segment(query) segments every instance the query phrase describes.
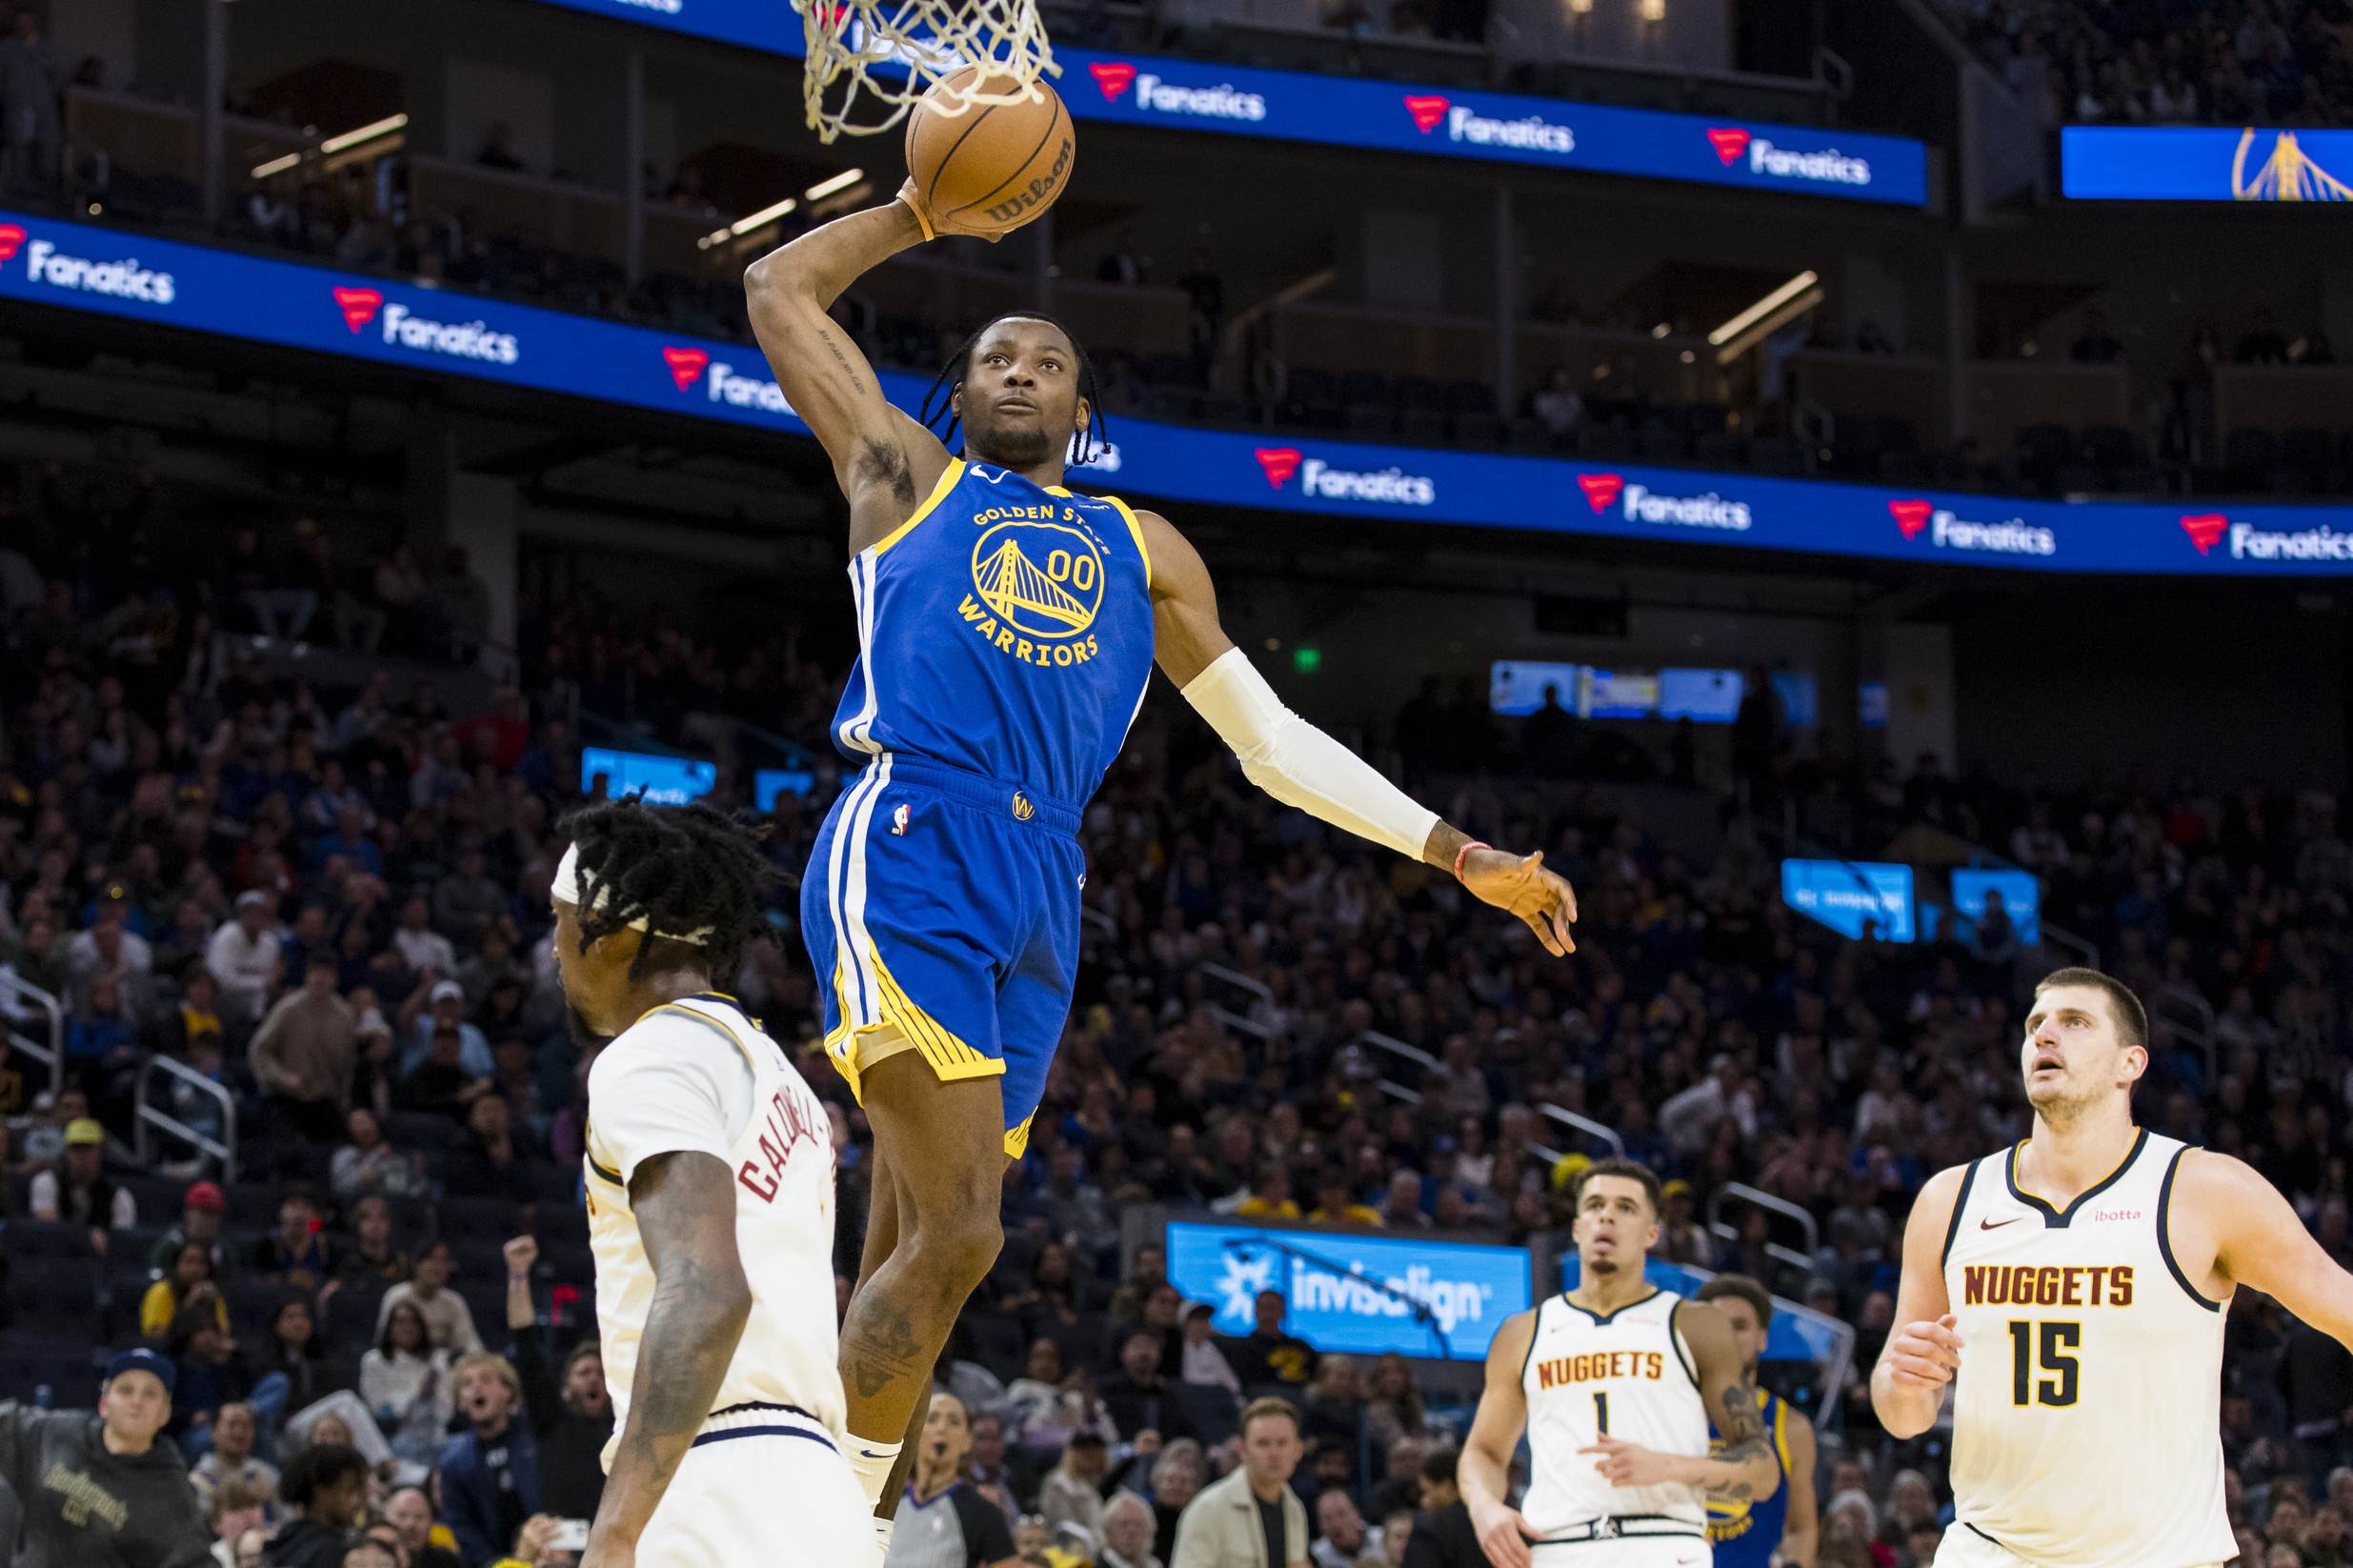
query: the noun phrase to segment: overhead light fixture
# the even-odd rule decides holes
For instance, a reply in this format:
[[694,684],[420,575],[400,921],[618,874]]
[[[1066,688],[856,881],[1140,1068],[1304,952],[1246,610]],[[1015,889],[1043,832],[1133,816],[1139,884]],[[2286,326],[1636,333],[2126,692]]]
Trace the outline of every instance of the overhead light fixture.
[[1817,273],[1809,269],[1795,276],[1708,333],[1708,341],[1716,350],[1719,364],[1729,364],[1784,325],[1821,303],[1826,296]]
[[1638,10],[1640,20],[1647,23],[1659,23],[1664,21],[1666,12],[1666,0],[1639,0]]
[[263,179],[296,167],[301,161],[302,152],[292,152],[253,167],[251,171],[251,178]]
[[327,139],[320,144],[319,152],[332,155],[372,139],[403,130],[409,122],[409,116],[403,111]]
[[1581,16],[1590,14],[1594,8],[1594,0],[1567,0],[1569,11],[1573,14]]
[[697,249],[707,250],[734,238],[739,238],[794,211],[799,204],[796,198],[786,198],[697,239]]
[[855,186],[865,177],[863,170],[854,168],[820,182],[804,191],[804,199],[814,202]]

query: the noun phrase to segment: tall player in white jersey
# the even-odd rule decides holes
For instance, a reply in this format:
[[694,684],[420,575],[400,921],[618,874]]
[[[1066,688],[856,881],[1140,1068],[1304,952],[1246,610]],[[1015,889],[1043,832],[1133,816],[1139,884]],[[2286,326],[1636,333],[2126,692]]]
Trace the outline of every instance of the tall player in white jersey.
[[[1719,1310],[1656,1288],[1643,1276],[1647,1249],[1659,1239],[1659,1186],[1655,1174],[1634,1161],[1611,1157],[1589,1167],[1579,1183],[1573,1230],[1581,1270],[1577,1288],[1506,1320],[1490,1344],[1485,1388],[1458,1466],[1459,1487],[1482,1548],[1495,1568],[1697,1568],[1711,1562],[1706,1501],[1710,1494],[1745,1502],[1770,1497],[1780,1474],[1732,1329]],[[1530,1487],[1518,1511],[1508,1505],[1508,1468],[1524,1429],[1533,1453]],[[1710,1415],[1722,1433],[1722,1450],[1710,1457]]]
[[561,825],[573,840],[553,877],[553,950],[575,1035],[611,1038],[591,1068],[584,1160],[602,1347],[617,1428],[603,1456],[608,1474],[583,1568],[699,1568],[742,1563],[773,1568],[874,1568],[878,1554],[862,1491],[842,1453],[845,1404],[837,1372],[833,1258],[835,1164],[827,1112],[776,1046],[724,991],[760,917],[755,895],[766,866],[752,833],[709,806],[657,807],[634,798],[579,812]]
[[2280,1194],[2243,1162],[2147,1133],[2131,1120],[2131,1092],[2148,1065],[2146,1015],[2127,986],[2091,969],[2065,969],[2042,980],[2026,1021],[2021,1062],[2035,1121],[2024,1143],[1938,1175],[1925,1184],[1907,1222],[1897,1324],[1871,1378],[1874,1406],[1889,1434],[1907,1438],[1931,1426],[1952,1383],[1955,1525],[1946,1532],[1936,1568],[2202,1568],[2232,1558],[2219,1422],[2225,1308],[2239,1284],[2269,1294],[2303,1321],[2353,1344],[2353,1278],[2330,1260]]

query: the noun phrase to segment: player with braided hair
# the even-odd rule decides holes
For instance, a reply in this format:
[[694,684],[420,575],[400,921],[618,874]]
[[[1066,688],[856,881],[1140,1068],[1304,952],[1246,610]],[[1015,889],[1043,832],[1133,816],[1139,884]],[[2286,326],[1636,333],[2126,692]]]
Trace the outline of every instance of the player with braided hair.
[[[552,880],[554,956],[575,1033],[609,1039],[590,1069],[584,1171],[596,1275],[598,1326],[616,1427],[604,1454],[608,1476],[585,1559],[590,1568],[701,1568],[714,1563],[757,1562],[786,1568],[872,1568],[875,1547],[866,1498],[847,1460],[832,1278],[835,1173],[829,1116],[783,1053],[725,992],[761,918],[757,895],[768,869],[752,830],[708,805],[660,806],[635,796],[576,812],[559,825],[573,837]],[[793,1531],[779,1536],[771,1504],[780,1486],[793,1498]]]
[[1089,359],[1072,333],[1049,316],[1023,311],[992,319],[951,360],[916,416],[891,406],[860,352],[826,312],[852,281],[892,255],[939,234],[981,231],[930,211],[911,180],[895,202],[823,225],[754,264],[745,276],[751,321],[792,408],[824,444],[850,509],[851,576],[862,648],[834,725],[837,748],[866,766],[832,808],[802,885],[801,926],[825,999],[828,1052],[865,1107],[875,1139],[867,1247],[840,1341],[854,1464],[887,1533],[907,1437],[920,1421],[935,1364],[958,1312],[998,1255],[1002,1161],[1022,1155],[1075,986],[1085,858],[1075,835],[1081,810],[1120,751],[1156,663],[1237,754],[1246,776],[1276,796],[1352,834],[1454,873],[1476,896],[1519,915],[1552,953],[1568,949],[1575,898],[1538,855],[1518,856],[1472,841],[1287,708],[1220,628],[1215,589],[1201,558],[1166,518],[1068,487],[1071,468],[1104,470],[1100,398]]

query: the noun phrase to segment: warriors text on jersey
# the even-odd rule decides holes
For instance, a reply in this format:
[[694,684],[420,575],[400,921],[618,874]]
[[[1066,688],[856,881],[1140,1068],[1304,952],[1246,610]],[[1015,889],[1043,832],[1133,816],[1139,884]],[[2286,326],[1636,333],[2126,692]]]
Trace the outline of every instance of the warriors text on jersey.
[[[1712,1498],[1708,1501],[1708,1537],[1714,1550],[1714,1568],[1766,1568],[1784,1535],[1789,1497],[1788,1479],[1793,1466],[1787,1433],[1792,1411],[1780,1397],[1760,1389],[1756,1392],[1762,1421],[1780,1470],[1781,1481],[1771,1496],[1760,1501],[1724,1501]],[[1711,1422],[1711,1452],[1720,1452],[1723,1442]]]
[[2019,1185],[2017,1147],[1967,1166],[1944,1244],[1942,1270],[1963,1347],[1955,1381],[1952,1478],[1958,1524],[2045,1568],[2182,1568],[2223,1561],[2237,1552],[2224,1506],[2220,1402],[2225,1312],[2195,1291],[2173,1256],[2165,1226],[2182,1143],[2142,1131],[2119,1169],[2061,1211]]
[[1681,1297],[1661,1290],[1603,1317],[1577,1306],[1560,1295],[1539,1303],[1522,1377],[1532,1460],[1530,1487],[1519,1510],[1538,1541],[1583,1538],[1600,1521],[1616,1520],[1616,1535],[1703,1536],[1708,1519],[1700,1491],[1676,1483],[1631,1489],[1614,1486],[1600,1476],[1595,1456],[1583,1452],[1602,1431],[1658,1453],[1697,1457],[1709,1454],[1709,1424],[1690,1351],[1675,1320]]
[[774,1413],[773,1421],[805,1420],[839,1444],[844,1423],[833,1281],[835,1163],[828,1112],[778,1047],[729,998],[708,993],[654,1009],[616,1037],[599,1055],[589,1075],[590,1118],[585,1156],[600,1338],[614,1412],[613,1437],[603,1456],[609,1468],[623,1427],[655,1282],[627,1188],[640,1162],[658,1154],[691,1149],[721,1157],[733,1174],[738,1255],[753,1297],[752,1310],[713,1404],[714,1413],[751,1406]]

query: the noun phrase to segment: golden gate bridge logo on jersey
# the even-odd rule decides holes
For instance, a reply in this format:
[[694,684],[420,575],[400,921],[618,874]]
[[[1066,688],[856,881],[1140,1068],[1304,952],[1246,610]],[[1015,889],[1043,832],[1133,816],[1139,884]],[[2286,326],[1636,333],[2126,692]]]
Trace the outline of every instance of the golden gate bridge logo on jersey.
[[2353,187],[2323,168],[2303,147],[2296,131],[2279,131],[2269,151],[2249,174],[2249,157],[2260,132],[2250,127],[2244,131],[2234,156],[2232,171],[2232,198],[2244,201],[2353,201]]
[[1028,664],[1068,666],[1095,656],[1094,639],[1085,635],[1099,612],[1108,568],[1101,546],[1082,528],[1025,515],[1003,517],[1003,512],[1053,513],[1051,506],[1035,508],[987,509],[975,520],[988,525],[975,545],[972,562],[974,591],[958,608],[965,621],[1003,652]]

